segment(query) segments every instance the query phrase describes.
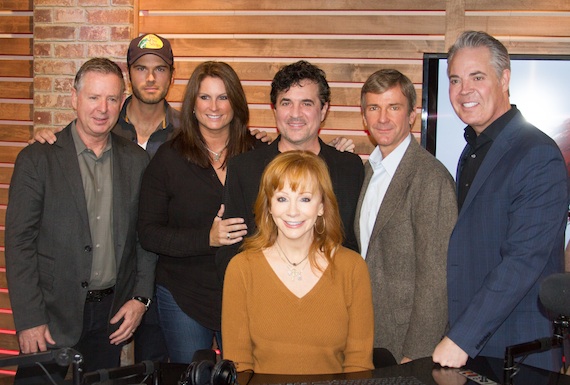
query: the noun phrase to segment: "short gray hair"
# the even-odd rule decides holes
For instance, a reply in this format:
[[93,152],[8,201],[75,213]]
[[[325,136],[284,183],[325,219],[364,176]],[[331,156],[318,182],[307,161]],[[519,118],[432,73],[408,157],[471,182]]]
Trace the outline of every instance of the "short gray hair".
[[[449,48],[447,60],[449,64],[453,59],[454,55],[460,50],[464,48],[472,48],[485,47],[489,49],[491,56],[491,64],[495,70],[498,78],[501,78],[503,71],[506,69],[510,70],[510,58],[506,47],[498,40],[485,32],[479,31],[466,31],[461,34],[453,45]],[[448,68],[448,75],[449,73],[449,66]]]
[[93,72],[104,74],[115,74],[121,81],[121,94],[123,94],[125,90],[125,83],[122,70],[115,62],[105,58],[93,58],[84,63],[76,74],[74,82],[74,87],[78,92],[82,86],[83,79],[86,73]]

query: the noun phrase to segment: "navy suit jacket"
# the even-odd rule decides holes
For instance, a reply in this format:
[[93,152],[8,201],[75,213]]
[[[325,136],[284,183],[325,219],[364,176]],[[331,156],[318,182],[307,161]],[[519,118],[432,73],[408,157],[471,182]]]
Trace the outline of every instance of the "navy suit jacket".
[[[240,217],[245,219],[248,229],[248,235],[252,235],[256,227],[253,209],[255,201],[257,197],[262,174],[266,166],[279,154],[278,145],[280,136],[269,145],[239,155],[229,160],[224,195],[224,201],[225,207],[224,218]],[[362,161],[358,155],[348,152],[341,152],[332,147],[327,145],[319,139],[321,149],[319,156],[324,159],[329,169],[333,187],[336,196],[345,233],[345,241],[343,245],[358,252],[358,243],[354,234],[353,226],[357,204],[364,177],[364,167]],[[236,255],[241,243],[222,247],[216,252],[216,262],[220,279],[223,279],[227,265],[232,257]]]
[[[551,324],[539,302],[538,294],[540,284],[545,277],[563,270],[564,233],[568,207],[568,184],[566,167],[560,150],[551,138],[524,120],[522,113],[518,112],[495,140],[478,171],[459,214],[456,225],[451,235],[448,252],[448,292],[450,329],[447,336],[472,357],[480,355],[504,358],[505,347],[552,335]],[[524,363],[550,369],[555,367],[554,351],[529,356]]]
[[[83,325],[83,313],[91,272],[93,251],[87,208],[77,154],[70,125],[57,134],[57,140],[54,145],[36,143],[23,149],[18,156],[11,182],[6,222],[6,259],[8,286],[15,324],[17,332],[47,323],[57,348],[74,346],[79,340]],[[125,302],[135,295],[152,298],[153,292],[156,255],[143,250],[138,241],[136,231],[139,192],[142,175],[149,160],[144,150],[124,138],[111,134],[112,145],[113,195],[112,199],[114,248],[117,268],[117,274],[111,318]],[[109,325],[109,334],[119,325]]]

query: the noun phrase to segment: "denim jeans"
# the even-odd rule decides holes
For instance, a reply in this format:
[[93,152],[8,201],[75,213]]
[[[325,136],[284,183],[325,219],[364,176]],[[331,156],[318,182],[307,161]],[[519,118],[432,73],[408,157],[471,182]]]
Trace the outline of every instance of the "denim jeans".
[[162,286],[157,285],[156,294],[159,316],[171,363],[190,363],[196,350],[211,348],[214,336],[218,345],[221,349],[221,332],[210,329],[203,326],[190,317],[180,309],[169,290]]
[[155,362],[168,362],[168,354],[166,345],[162,330],[161,330],[156,299],[156,297],[154,297],[148,309],[144,315],[140,324],[134,334],[134,345],[135,363],[138,363],[147,360]]

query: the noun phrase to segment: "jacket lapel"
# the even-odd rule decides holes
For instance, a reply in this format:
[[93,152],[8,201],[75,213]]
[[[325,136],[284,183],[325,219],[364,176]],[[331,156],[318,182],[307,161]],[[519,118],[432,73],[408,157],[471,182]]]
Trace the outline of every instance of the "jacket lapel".
[[[520,124],[519,119],[521,119],[523,115],[518,114],[507,124],[501,133],[497,136],[479,169],[475,177],[463,204],[458,219],[461,217],[463,212],[468,209],[473,200],[492,172],[506,154],[511,148],[511,138],[514,131]],[[456,178],[460,178],[458,174]]]
[[373,244],[372,240],[379,236],[379,235],[394,213],[400,202],[405,196],[405,192],[409,185],[416,160],[419,145],[413,137],[412,140],[399,164],[387,190],[379,210],[377,217],[371,236],[371,241],[369,245]]
[[354,226],[355,236],[358,243],[358,246],[361,251],[362,248],[360,236],[360,214],[363,202],[364,197],[372,176],[373,172],[372,168],[369,162],[366,162],[365,167],[365,173],[363,183],[357,203]]
[[84,223],[85,228],[90,228],[85,197],[83,184],[76,150],[71,131],[72,123],[62,131],[57,140],[53,145],[59,149],[56,154],[60,169],[69,187],[68,191],[73,196],[73,200],[76,206],[81,219]]
[[122,148],[125,145],[116,140],[115,135],[111,133],[109,138],[112,140],[113,166],[113,235],[115,246],[115,257],[117,262],[117,266],[120,266],[121,259],[126,242],[125,237],[127,233],[127,229],[130,213],[125,209],[131,200],[129,196],[130,186],[129,187],[130,176],[124,172],[131,169],[131,159]]

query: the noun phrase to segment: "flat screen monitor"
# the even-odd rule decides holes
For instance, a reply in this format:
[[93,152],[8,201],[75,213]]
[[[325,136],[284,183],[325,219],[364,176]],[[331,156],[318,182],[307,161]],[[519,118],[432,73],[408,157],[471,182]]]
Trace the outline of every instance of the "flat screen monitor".
[[[517,106],[527,120],[553,138],[562,150],[567,166],[570,166],[570,55],[511,55],[510,101]],[[444,164],[455,178],[458,159],[466,143],[463,136],[465,125],[455,114],[450,103],[448,94],[447,59],[446,54],[437,54],[425,53],[423,63],[422,116],[421,142],[423,146]]]

